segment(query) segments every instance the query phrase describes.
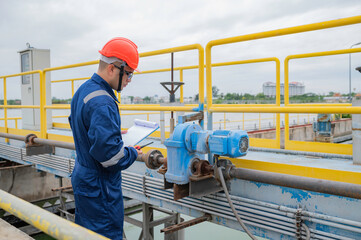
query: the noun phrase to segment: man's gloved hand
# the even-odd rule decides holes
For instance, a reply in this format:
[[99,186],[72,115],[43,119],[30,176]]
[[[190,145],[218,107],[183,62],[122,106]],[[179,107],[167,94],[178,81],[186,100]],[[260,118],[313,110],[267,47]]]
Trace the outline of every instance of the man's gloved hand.
[[128,147],[133,147],[135,150],[136,148],[136,150],[138,154],[138,155],[143,154],[143,153],[140,146],[136,145],[137,146],[131,146],[131,145]]

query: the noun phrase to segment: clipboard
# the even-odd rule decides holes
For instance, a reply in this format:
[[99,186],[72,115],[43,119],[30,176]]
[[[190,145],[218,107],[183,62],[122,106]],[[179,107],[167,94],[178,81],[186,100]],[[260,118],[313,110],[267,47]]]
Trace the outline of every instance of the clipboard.
[[155,122],[145,121],[147,120],[134,119],[134,125],[127,130],[129,131],[125,134],[122,134],[122,139],[126,147],[130,145],[134,146],[143,140],[159,128],[159,124]]

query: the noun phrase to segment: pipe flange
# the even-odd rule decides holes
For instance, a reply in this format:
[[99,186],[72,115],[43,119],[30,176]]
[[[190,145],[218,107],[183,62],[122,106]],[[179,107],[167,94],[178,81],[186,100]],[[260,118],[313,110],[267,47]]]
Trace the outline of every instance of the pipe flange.
[[157,169],[163,164],[162,161],[159,160],[162,158],[164,158],[161,152],[158,150],[153,149],[153,150],[148,151],[142,158],[143,158],[145,163],[148,168],[153,169]]
[[230,172],[235,166],[230,160],[226,159],[219,159],[217,162],[217,167],[214,168],[214,174],[217,180],[219,180],[219,176],[218,173],[217,168],[221,168],[222,170],[223,176],[225,180],[229,180],[231,179]]
[[227,166],[226,164],[225,171],[224,175],[225,179],[225,180],[229,180],[231,179],[230,172],[230,171],[236,166],[232,164],[228,164]]
[[26,142],[27,146],[32,146],[37,144],[34,142],[35,137],[36,138],[38,137],[34,134],[28,134],[25,138],[25,144]]

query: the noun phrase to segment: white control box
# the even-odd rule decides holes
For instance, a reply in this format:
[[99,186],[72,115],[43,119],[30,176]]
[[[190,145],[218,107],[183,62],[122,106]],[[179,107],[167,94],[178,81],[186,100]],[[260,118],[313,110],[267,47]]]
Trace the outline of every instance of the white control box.
[[[28,48],[19,52],[20,54],[21,72],[36,70],[42,70],[50,67],[50,49],[37,49],[32,47],[28,47]],[[21,77],[21,105],[33,105],[40,106],[40,81],[39,74],[35,74],[25,75]],[[25,129],[39,131],[40,129],[40,109],[35,109],[28,108],[26,109],[22,109],[22,129]],[[51,105],[51,81],[50,72],[46,74],[46,105]],[[47,128],[52,128],[52,117],[51,110],[47,110]]]

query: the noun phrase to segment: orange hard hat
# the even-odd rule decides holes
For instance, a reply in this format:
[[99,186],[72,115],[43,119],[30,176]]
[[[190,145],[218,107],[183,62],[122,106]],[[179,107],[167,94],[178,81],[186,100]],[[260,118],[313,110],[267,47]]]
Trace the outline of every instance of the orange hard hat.
[[137,48],[137,45],[130,40],[122,37],[116,37],[107,42],[102,49],[103,50],[99,50],[99,53],[106,57],[115,57],[126,62],[128,66],[132,68],[133,70],[138,71],[137,68],[139,61],[139,56]]

